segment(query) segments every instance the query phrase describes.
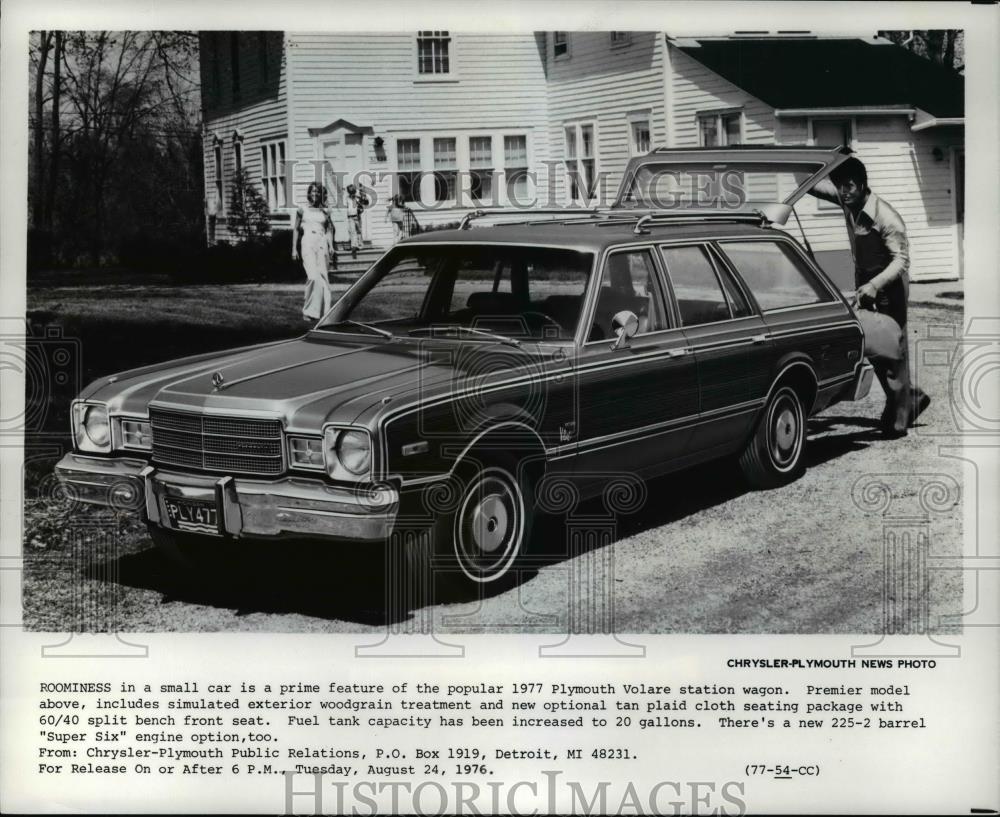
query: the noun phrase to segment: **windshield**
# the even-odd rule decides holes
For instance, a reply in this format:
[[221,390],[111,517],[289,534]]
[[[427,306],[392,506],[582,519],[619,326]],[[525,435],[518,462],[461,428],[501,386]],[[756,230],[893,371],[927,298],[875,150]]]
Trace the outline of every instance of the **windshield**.
[[594,260],[592,253],[554,248],[496,245],[403,245],[392,250],[339,302],[317,328],[362,333],[377,335],[379,331],[400,335],[453,337],[473,341],[491,341],[498,337],[528,339],[573,339]]
[[617,207],[677,210],[746,210],[770,203],[784,202],[797,194],[798,188],[823,165],[812,163],[756,163],[713,161],[687,161],[682,164],[675,162],[651,162],[640,165],[625,187]]

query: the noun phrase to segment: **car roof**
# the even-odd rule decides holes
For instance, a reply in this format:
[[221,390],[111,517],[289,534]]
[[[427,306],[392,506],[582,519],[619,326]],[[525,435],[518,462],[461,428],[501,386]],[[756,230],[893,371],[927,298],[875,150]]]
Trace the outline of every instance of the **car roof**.
[[401,245],[410,245],[444,243],[529,245],[558,247],[598,253],[610,246],[661,241],[712,239],[770,234],[783,234],[755,224],[736,221],[726,222],[695,220],[679,223],[650,223],[644,226],[648,233],[635,234],[636,219],[622,219],[622,223],[584,219],[562,222],[543,221],[528,223],[500,224],[463,229],[437,230],[423,233],[400,242]]

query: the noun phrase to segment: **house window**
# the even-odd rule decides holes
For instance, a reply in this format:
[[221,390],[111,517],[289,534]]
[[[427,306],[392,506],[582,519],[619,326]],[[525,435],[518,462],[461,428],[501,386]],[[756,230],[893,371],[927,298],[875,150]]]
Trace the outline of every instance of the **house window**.
[[649,116],[647,112],[640,114],[632,114],[628,117],[630,136],[630,156],[640,156],[648,154],[651,149],[651,130]]
[[[834,147],[843,146],[850,147],[853,141],[853,123],[851,119],[811,119],[809,123],[811,134],[811,144],[824,147]],[[817,198],[817,209],[823,211],[840,211],[840,207],[837,203]]]
[[522,134],[520,135],[509,135],[504,137],[504,161],[507,196],[509,203],[526,203],[528,196],[528,169],[527,136]]
[[440,202],[456,201],[457,166],[456,143],[456,138],[446,137],[448,138],[434,138],[433,142],[434,164],[435,201]]
[[396,143],[397,151],[398,185],[398,192],[405,202],[419,202],[420,198],[420,139],[398,139]]
[[555,60],[565,59],[570,56],[569,45],[569,33],[565,31],[555,31],[553,34],[553,56]]
[[472,199],[479,202],[493,200],[493,177],[492,138],[488,136],[474,136],[469,138],[470,174],[470,190]]
[[631,32],[619,31],[612,31],[610,34],[611,47],[620,47],[629,45],[631,42]]
[[262,185],[269,209],[274,210],[285,206],[285,140],[275,140],[261,145]]
[[417,39],[417,49],[418,73],[422,75],[446,75],[451,73],[449,52],[450,46],[449,31],[419,31]]
[[700,143],[703,147],[738,145],[743,143],[742,132],[742,111],[728,111],[726,112],[706,112],[698,115]]
[[234,102],[239,100],[241,92],[240,84],[239,45],[238,33],[230,33],[230,57],[232,85],[232,94]]
[[235,185],[234,191],[242,200],[243,192],[243,188],[241,176],[243,169],[243,143],[242,138],[238,136],[234,136],[233,144],[235,175],[234,173]]
[[217,141],[214,147],[214,192],[216,205],[219,211],[224,210],[224,194],[223,177],[222,154],[222,145]]
[[590,201],[596,196],[596,166],[594,142],[594,125],[590,123],[574,123],[564,127],[565,141],[565,163],[569,184],[570,199],[574,201]]

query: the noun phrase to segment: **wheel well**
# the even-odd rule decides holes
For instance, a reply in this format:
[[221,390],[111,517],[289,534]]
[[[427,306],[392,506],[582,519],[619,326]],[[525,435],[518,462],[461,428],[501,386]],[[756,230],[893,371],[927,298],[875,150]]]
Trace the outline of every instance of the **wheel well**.
[[805,363],[792,365],[779,376],[775,383],[774,388],[784,385],[790,385],[796,392],[802,401],[806,416],[809,416],[816,401],[818,386],[816,376]]
[[480,459],[487,461],[499,457],[515,460],[519,473],[521,468],[536,481],[544,475],[546,464],[545,449],[539,436],[531,429],[506,426],[492,430],[478,437],[454,462],[455,469]]

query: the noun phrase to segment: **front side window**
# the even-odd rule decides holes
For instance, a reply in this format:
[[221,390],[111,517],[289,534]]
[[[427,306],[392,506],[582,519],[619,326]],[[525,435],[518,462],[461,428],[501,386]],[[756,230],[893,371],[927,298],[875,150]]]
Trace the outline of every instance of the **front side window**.
[[262,187],[270,210],[285,207],[285,140],[277,140],[261,144]]
[[456,201],[457,169],[456,138],[437,138],[433,139],[434,163],[435,201],[439,202]]
[[451,39],[448,31],[420,31],[417,38],[417,51],[418,71],[419,75],[447,75],[451,73],[450,56],[450,45]]
[[571,339],[575,335],[593,262],[592,253],[561,249],[494,245],[429,246],[399,246],[381,259],[358,288],[350,291],[318,328],[336,331],[366,331],[344,322],[353,321],[374,325],[397,336],[428,337],[485,342],[484,332],[529,339]]
[[714,266],[704,247],[700,246],[661,247],[662,255],[680,314],[682,326],[693,326],[727,320],[733,317],[729,301],[723,291]]
[[765,241],[748,241],[744,242],[723,242],[721,247],[757,301],[762,311],[807,305],[833,300],[830,292],[818,281],[802,259],[785,242]]
[[630,311],[639,318],[638,335],[668,328],[664,303],[650,254],[647,250],[630,252],[616,252],[608,257],[603,273],[592,325],[588,337],[588,341],[597,341],[615,337],[612,322],[614,315],[622,311]]
[[631,42],[631,33],[626,31],[614,31],[610,32],[611,47],[620,46],[628,46]]

